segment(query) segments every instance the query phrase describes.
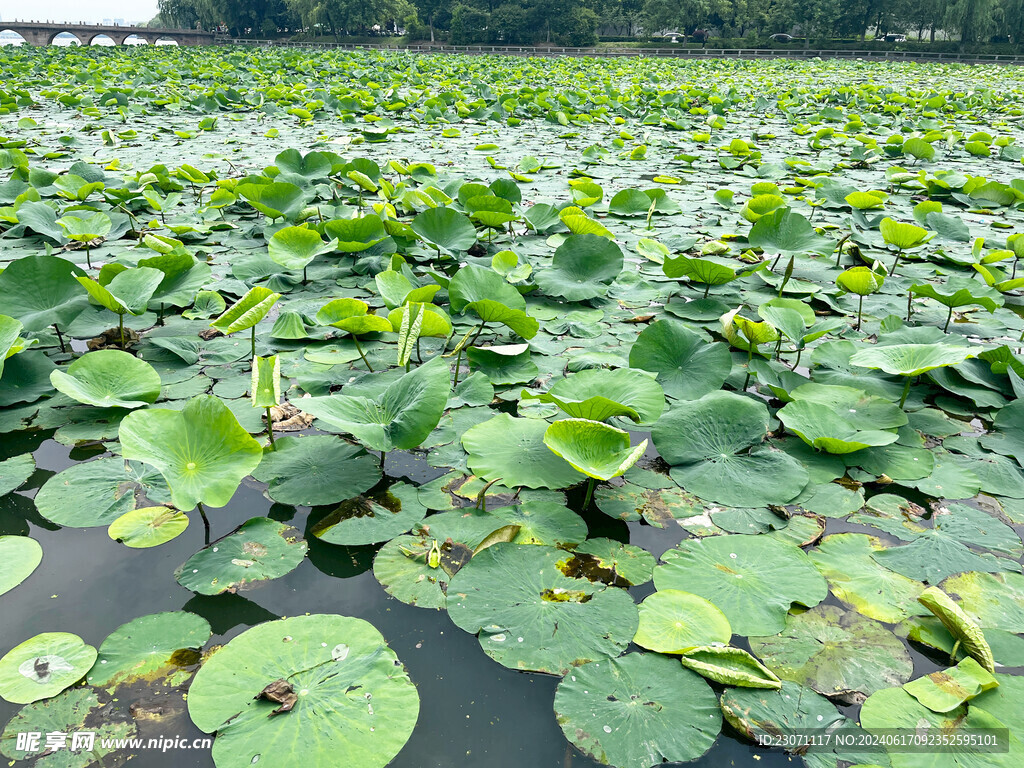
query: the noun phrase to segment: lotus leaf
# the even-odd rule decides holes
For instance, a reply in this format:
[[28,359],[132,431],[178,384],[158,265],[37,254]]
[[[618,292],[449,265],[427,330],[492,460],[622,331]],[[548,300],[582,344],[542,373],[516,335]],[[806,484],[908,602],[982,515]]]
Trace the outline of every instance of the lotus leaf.
[[154,402],[160,394],[161,382],[159,375],[151,365],[125,352],[118,350],[97,350],[84,355],[71,363],[66,372],[58,370],[51,372],[50,379],[55,388],[79,402],[100,407],[137,408]]
[[62,632],[50,632],[40,634],[23,642],[6,653],[0,660],[0,697],[12,703],[25,704],[54,696],[80,680],[93,665],[97,657],[97,651],[76,635]]
[[674,589],[659,590],[646,598],[639,606],[639,625],[633,642],[645,649],[670,654],[685,654],[697,647],[719,643],[728,643],[732,635],[731,627],[727,618],[714,604],[694,594]]

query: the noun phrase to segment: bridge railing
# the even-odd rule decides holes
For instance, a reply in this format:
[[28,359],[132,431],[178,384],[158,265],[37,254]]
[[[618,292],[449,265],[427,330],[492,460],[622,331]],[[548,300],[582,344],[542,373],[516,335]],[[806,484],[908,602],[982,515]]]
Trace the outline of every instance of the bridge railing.
[[547,57],[570,56],[612,57],[696,58],[787,59],[828,58],[905,61],[921,62],[926,61],[964,63],[1024,64],[1024,56],[1004,54],[963,54],[959,53],[830,49],[693,48],[633,48],[547,47],[490,45],[460,46],[437,44],[394,46],[385,44],[282,41],[244,38],[232,38],[220,41],[224,43],[270,47],[310,48],[332,48],[346,50],[388,50],[415,53],[456,53],[474,55],[488,54]]

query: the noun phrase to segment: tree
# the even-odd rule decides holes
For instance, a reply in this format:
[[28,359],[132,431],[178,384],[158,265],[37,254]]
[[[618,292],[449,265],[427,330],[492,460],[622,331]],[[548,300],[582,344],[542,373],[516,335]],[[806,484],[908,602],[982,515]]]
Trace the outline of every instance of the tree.
[[451,0],[412,0],[414,6],[420,19],[426,22],[430,32],[430,41],[435,42],[435,28],[447,29],[452,15],[452,5]]

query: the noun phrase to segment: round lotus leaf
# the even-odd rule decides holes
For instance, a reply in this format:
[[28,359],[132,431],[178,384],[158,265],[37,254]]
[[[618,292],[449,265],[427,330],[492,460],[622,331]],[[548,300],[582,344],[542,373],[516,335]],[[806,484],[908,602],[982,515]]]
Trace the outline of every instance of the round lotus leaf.
[[336,242],[324,243],[319,233],[304,226],[289,226],[276,231],[268,242],[268,255],[273,261],[289,270],[300,270],[306,267],[320,254],[330,252]]
[[155,506],[138,509],[127,512],[119,517],[110,524],[108,531],[110,538],[132,548],[147,548],[157,546],[175,538],[187,529],[189,522],[187,515],[179,511],[163,506]]
[[572,549],[572,554],[561,567],[566,576],[582,577],[614,586],[628,587],[643,584],[651,580],[656,560],[652,554],[638,546],[626,544],[610,539],[598,538],[587,540]]
[[161,392],[161,378],[150,364],[123,351],[110,349],[90,352],[73,361],[66,372],[58,370],[51,372],[50,379],[55,388],[78,402],[99,407],[137,408],[155,402]]
[[788,454],[759,445],[767,435],[768,411],[762,402],[726,391],[716,391],[697,400],[677,403],[652,429],[652,439],[661,456],[672,465],[671,475],[684,489],[703,499],[739,507],[755,507],[785,503],[796,497],[808,482],[808,471]]
[[631,653],[620,658],[587,663],[573,670],[560,682],[555,695],[554,708],[557,719],[567,739],[581,751],[601,764],[624,768],[649,768],[666,763],[694,761],[710,749],[721,729],[721,716],[714,692],[701,678],[668,658],[654,654]]
[[847,419],[843,411],[821,403],[804,400],[797,400],[788,404],[778,411],[777,416],[788,429],[814,448],[833,454],[848,454],[868,447],[888,445],[896,441],[899,436],[895,430],[867,429],[859,428],[854,421]]
[[[517,525],[520,531],[512,541],[517,544],[534,544],[555,546],[574,545],[585,540],[587,533],[587,526],[584,520],[569,508],[556,502],[538,501],[530,500],[518,505],[508,506],[489,509],[486,513],[503,525]],[[428,518],[428,523],[434,518]]]
[[467,217],[450,208],[440,207],[430,208],[418,214],[411,222],[412,230],[424,240],[442,250],[452,253],[469,250],[476,242],[477,238],[475,227]]
[[35,461],[31,453],[25,453],[0,461],[0,498],[20,487],[29,479],[36,469]]
[[867,347],[853,354],[849,361],[852,365],[883,370],[890,374],[908,376],[917,376],[928,371],[946,366],[956,365],[973,356],[969,347],[938,344],[897,344],[893,345]]
[[134,411],[123,419],[119,428],[119,438],[125,458],[143,461],[160,471],[170,488],[172,503],[181,511],[190,511],[200,502],[221,508],[229,502],[243,479],[256,469],[263,456],[262,446],[243,428],[229,408],[217,397],[205,395],[190,400],[181,411],[157,408]]
[[694,400],[720,388],[732,369],[732,359],[727,346],[720,343],[707,344],[696,333],[675,320],[658,320],[647,327],[638,335],[629,352],[629,366],[655,373],[666,394],[676,399]]
[[217,732],[212,755],[217,768],[288,768],[294,765],[299,748],[303,765],[312,768],[336,768],[340,755],[349,764],[363,768],[383,768],[400,752],[412,733],[419,715],[419,696],[403,665],[376,629],[364,620],[344,616],[316,614],[263,623],[240,634],[203,664],[189,689],[188,708],[193,723],[207,733]]
[[62,632],[51,632],[37,635],[12,649],[0,659],[0,697],[12,703],[25,704],[51,697],[80,680],[92,666],[97,657],[97,651],[76,635]]
[[808,554],[815,566],[827,580],[832,593],[842,602],[865,616],[884,622],[894,623],[926,612],[916,599],[924,589],[924,584],[892,571],[879,564],[871,555],[884,548],[878,540],[864,534],[843,533],[827,536]]
[[[901,250],[912,249],[922,244],[928,240],[929,232],[922,227],[897,221],[889,217],[885,217],[880,224],[880,232],[885,242],[896,247]],[[930,147],[931,153],[925,153],[929,156],[934,155],[934,149]],[[926,145],[927,142],[920,142]]]
[[997,686],[998,682],[992,673],[982,667],[974,658],[967,657],[954,667],[929,674],[907,683],[902,688],[929,709],[938,713],[948,712],[980,694]]
[[499,479],[507,487],[523,486],[531,488],[565,488],[584,480],[586,476],[571,466],[568,462],[552,453],[544,442],[544,435],[549,425],[545,420],[518,418],[502,413],[467,430],[461,438],[462,445],[469,455],[468,465],[475,474],[489,481]]
[[474,556],[452,579],[448,588],[448,612],[454,623],[465,631],[477,635],[484,652],[507,668],[563,675],[573,666],[622,654],[637,630],[638,617],[636,605],[626,591],[584,579],[566,576],[559,567],[566,553],[551,547],[498,543]]
[[[794,738],[794,746],[788,750],[802,756],[806,768],[835,768],[839,764],[853,764],[874,765],[880,755],[879,751],[856,746],[863,743],[866,735],[854,723],[843,716],[829,700],[811,690],[789,681],[783,681],[781,689],[728,688],[721,694],[720,705],[726,720],[740,733],[752,741],[771,744],[773,738],[786,737]],[[834,734],[840,733],[855,746],[839,747],[833,742],[823,745],[806,746],[808,737],[827,732]]]
[[198,665],[201,657],[199,651],[211,637],[211,627],[205,619],[189,612],[175,611],[144,616],[121,625],[109,635],[100,646],[97,661],[86,677],[90,685],[111,689],[117,686],[141,680],[151,682],[163,679],[185,668]]
[[342,502],[313,527],[313,535],[328,543],[342,545],[360,545],[386,541],[412,529],[426,516],[428,509],[419,501],[417,487],[399,481],[386,489],[369,495],[361,495]]
[[543,440],[551,451],[566,460],[577,470],[592,478],[606,481],[624,474],[646,451],[648,440],[644,440],[635,447],[631,446],[630,433],[603,423],[584,419],[568,418],[555,421],[546,429]]
[[[114,753],[126,749],[125,739],[137,737],[136,725],[126,710],[114,708],[106,696],[102,702],[99,693],[91,688],[83,687],[65,691],[53,697],[24,706],[7,724],[0,737],[0,754],[17,761],[34,760],[32,765],[50,768],[87,768],[98,765],[119,764],[119,756],[106,759]],[[91,732],[95,734],[92,750],[87,751],[80,745],[75,751],[70,750],[71,737],[63,750],[45,752],[45,735],[34,750],[19,748],[19,734],[36,733],[43,735],[49,733],[72,734],[79,732]]]
[[884,275],[877,273],[865,266],[859,266],[843,271],[836,279],[837,286],[845,291],[862,296],[869,295],[880,290],[884,283]]
[[166,482],[155,470],[137,462],[127,462],[119,458],[102,458],[76,464],[48,479],[35,496],[36,507],[44,517],[60,525],[71,527],[108,526],[125,513],[135,509],[137,503],[165,502],[170,500]]
[[524,389],[524,397],[536,397],[542,402],[553,402],[570,417],[603,422],[614,416],[622,416],[641,423],[655,422],[664,409],[665,401],[662,389],[658,382],[648,375],[629,369],[594,369],[572,374],[554,383],[547,393],[537,396]]
[[268,484],[267,494],[277,502],[293,505],[322,505],[331,504],[362,494],[377,484],[381,476],[377,459],[359,447],[333,436],[320,435],[303,437],[287,436],[278,438],[273,449],[266,449],[261,463],[253,473],[254,479]]
[[787,619],[785,629],[777,636],[749,638],[751,651],[758,656],[782,679],[793,681],[831,697],[855,700],[854,694],[869,695],[884,688],[899,685],[909,680],[913,672],[913,662],[900,639],[880,624],[857,613],[846,611],[831,605],[819,605],[804,612],[791,614]]
[[720,643],[728,643],[732,635],[730,624],[724,613],[712,603],[694,594],[674,589],[659,590],[646,598],[639,606],[639,623],[634,642],[643,648],[661,653],[682,654],[695,647]]
[[564,298],[570,302],[578,302],[606,295],[609,285],[622,271],[623,255],[619,246],[608,238],[595,234],[575,234],[567,237],[556,250],[548,267],[535,273],[535,282],[546,295]]
[[41,562],[43,554],[42,548],[36,540],[26,536],[0,536],[0,595],[9,591],[21,583],[31,575]]
[[446,592],[451,577],[439,564],[433,565],[428,561],[432,543],[436,540],[416,535],[401,535],[390,540],[377,552],[373,562],[374,576],[387,593],[404,603],[418,607],[443,609],[447,604]]
[[38,331],[55,324],[62,328],[79,316],[88,305],[87,295],[75,277],[85,273],[71,262],[52,256],[40,254],[23,256],[13,260],[0,274],[0,294],[3,298],[3,313],[20,321],[27,332]]
[[[664,528],[666,524],[706,515],[704,505],[699,499],[674,485],[664,488],[645,488],[627,481],[622,486],[602,485],[595,492],[595,500],[599,508],[608,515],[628,522],[638,520],[642,518],[655,527]],[[712,524],[709,517],[706,524]]]
[[[872,694],[862,705],[860,718],[863,728],[869,732],[890,733],[895,729],[915,734],[922,738],[940,736],[953,740],[960,734],[977,733],[979,729],[1003,729],[1007,725],[984,709],[984,705],[962,704],[945,713],[936,713],[924,706],[902,688],[889,688]],[[1011,768],[1016,764],[1016,752],[1024,747],[1018,735],[1010,730],[1010,752],[994,752],[989,749],[976,751],[972,749],[945,749],[940,752],[911,751],[895,747],[887,754],[893,768],[923,768],[940,764],[937,759],[941,756],[941,765],[950,768],[978,768],[996,766]]]
[[800,501],[800,506],[812,513],[833,518],[840,518],[858,511],[864,506],[865,499],[863,489],[852,490],[834,482],[827,482],[813,487],[809,486],[802,495],[807,497]]
[[997,629],[1024,634],[1024,575],[1014,572],[989,573],[969,572],[950,577],[941,583],[942,590],[956,598],[959,606],[965,614],[982,627]]
[[202,595],[216,595],[230,590],[234,592],[254,583],[284,576],[299,566],[305,557],[308,545],[298,534],[297,530],[279,522],[263,517],[251,519],[226,536],[200,550],[175,571],[175,579],[185,588]]
[[782,631],[791,604],[798,603],[808,607],[816,605],[828,595],[826,581],[814,567],[806,554],[797,547],[765,536],[723,535],[705,539],[688,539],[662,556],[662,564],[655,569],[654,582],[657,590],[678,589],[691,592],[711,601],[726,615],[735,633],[743,635],[770,635]]
[[759,247],[770,253],[791,253],[796,252],[831,253],[834,247],[833,242],[817,234],[808,219],[786,207],[781,207],[759,218],[754,224],[748,234],[748,242],[753,247]]

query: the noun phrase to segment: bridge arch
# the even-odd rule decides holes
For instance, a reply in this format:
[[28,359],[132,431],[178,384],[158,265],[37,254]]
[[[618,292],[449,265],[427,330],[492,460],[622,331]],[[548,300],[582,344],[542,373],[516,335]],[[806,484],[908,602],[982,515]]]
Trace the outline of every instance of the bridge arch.
[[150,36],[133,33],[125,37],[122,44],[125,45],[148,45],[152,44]]
[[153,41],[153,45],[164,46],[180,46],[181,44],[179,40],[173,37],[164,35],[166,36],[157,36]]
[[0,46],[11,45],[24,45],[29,44],[29,40],[20,33],[16,31],[8,29],[4,29],[0,23]]
[[89,37],[87,45],[92,46],[96,46],[111,47],[117,44],[115,40],[109,35],[105,33],[99,33]]
[[84,44],[82,40],[76,33],[66,30],[59,30],[50,35],[47,41],[47,45],[65,45],[63,46],[76,45],[80,46]]

